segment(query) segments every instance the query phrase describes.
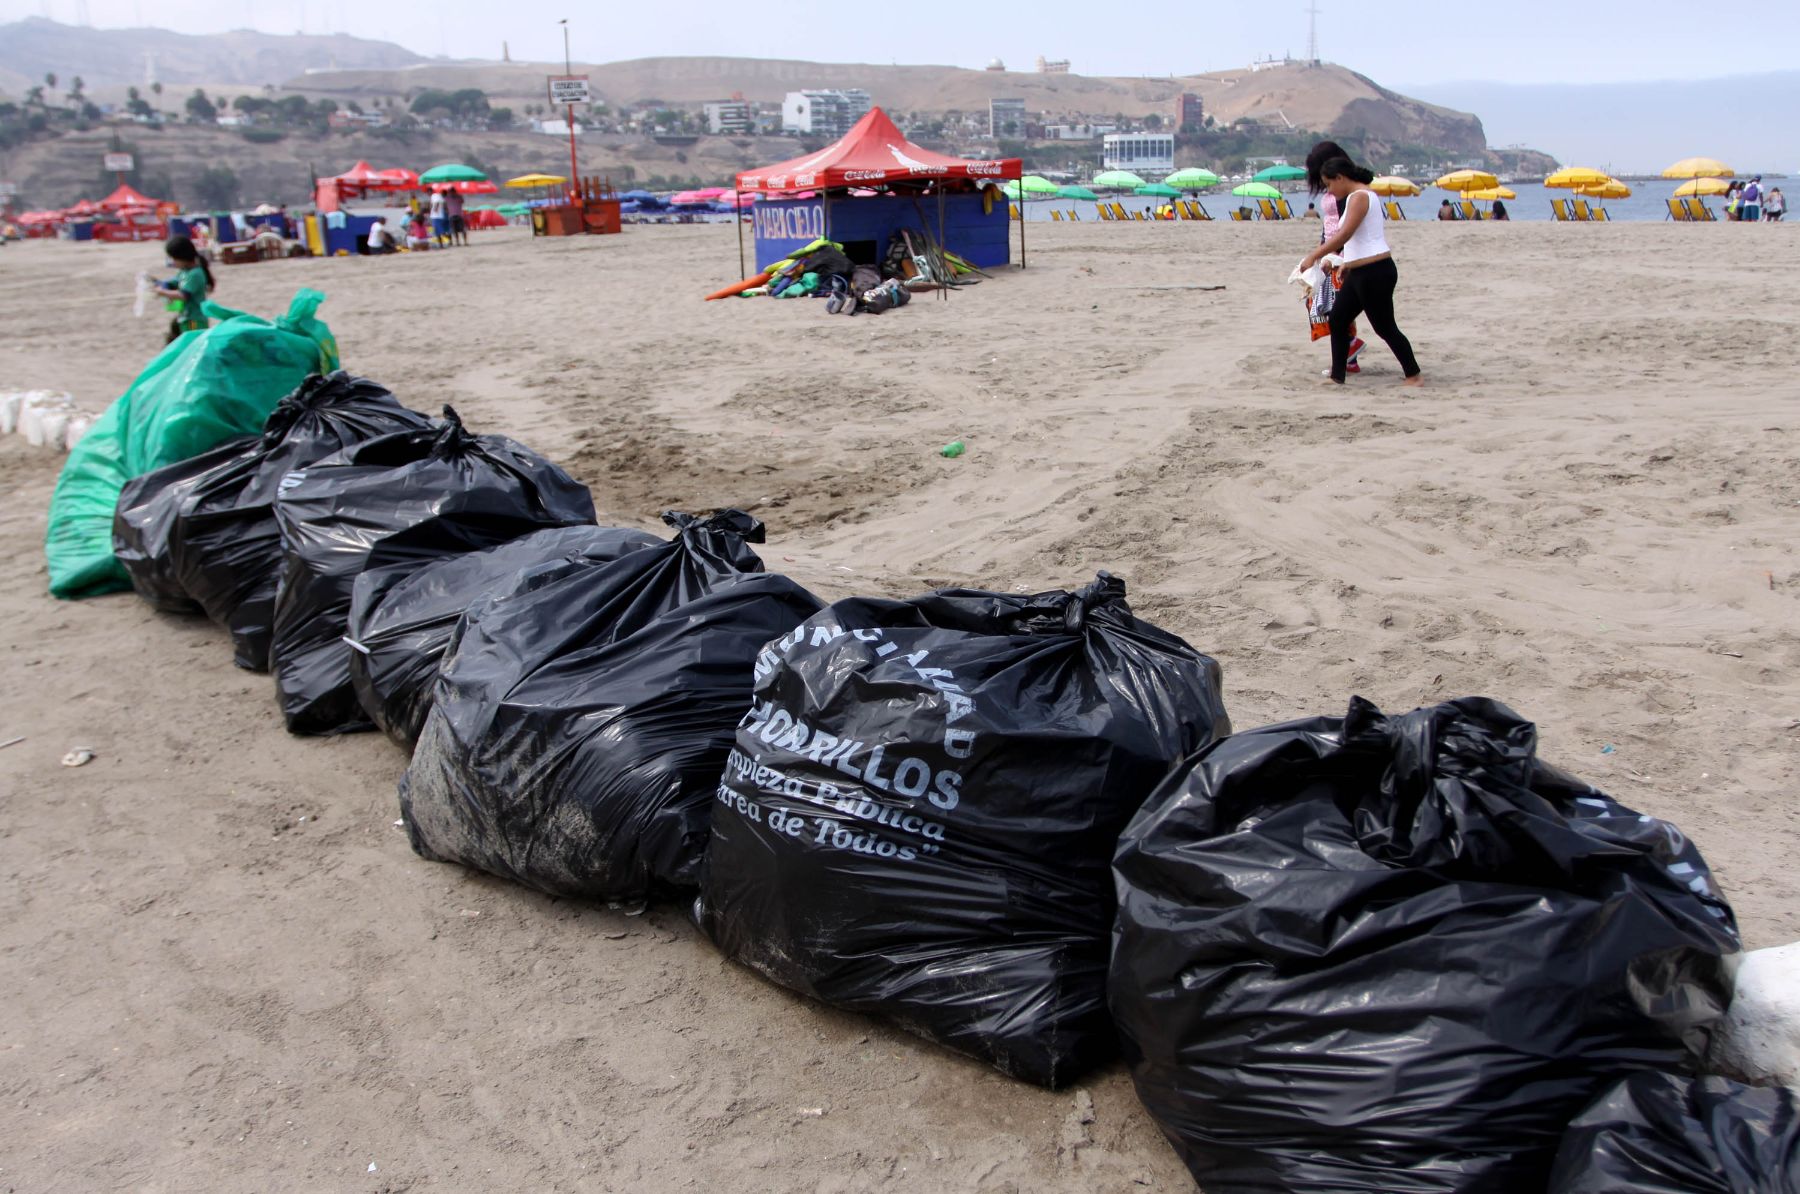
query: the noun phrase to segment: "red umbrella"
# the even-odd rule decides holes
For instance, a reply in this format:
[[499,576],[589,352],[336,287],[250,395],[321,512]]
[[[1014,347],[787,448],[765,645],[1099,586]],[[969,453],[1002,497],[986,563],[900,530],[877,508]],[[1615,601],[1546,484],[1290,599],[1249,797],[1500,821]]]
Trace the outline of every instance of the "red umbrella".
[[493,182],[485,180],[469,180],[456,182],[449,185],[455,190],[463,195],[497,194],[499,189]]
[[416,190],[420,186],[417,173],[404,168],[393,168],[375,172],[377,181],[367,184],[373,189],[397,191]]

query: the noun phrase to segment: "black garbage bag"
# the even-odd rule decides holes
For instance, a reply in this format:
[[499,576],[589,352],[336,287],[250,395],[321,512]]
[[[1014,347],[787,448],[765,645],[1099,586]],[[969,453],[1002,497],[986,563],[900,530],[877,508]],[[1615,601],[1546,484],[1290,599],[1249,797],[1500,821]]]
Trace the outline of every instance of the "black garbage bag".
[[284,565],[274,610],[271,659],[283,715],[291,733],[322,734],[370,728],[351,685],[346,634],[352,587],[363,569],[415,564],[496,545],[545,527],[593,524],[596,517],[589,492],[551,462],[504,436],[472,436],[447,405],[442,426],[398,433],[357,444],[283,480],[275,506]]
[[401,808],[415,851],[427,858],[472,866],[550,893],[629,902],[695,883],[718,779],[737,723],[749,703],[755,660],[765,645],[818,611],[820,603],[788,578],[765,573],[744,539],[761,540],[761,523],[732,510],[704,521],[674,515],[679,534],[667,544],[626,554],[610,564],[575,570],[533,590],[481,603],[466,612],[443,663],[433,704],[400,787]]
[[1724,958],[1739,948],[1734,918],[1695,847],[1671,824],[1639,814],[1536,757],[1536,728],[1496,701],[1469,697],[1391,718],[1357,697],[1344,718],[1304,720],[1240,733],[1193,758],[1159,789],[1123,834],[1115,865],[1120,905],[1108,995],[1140,1097],[1208,1194],[1354,1191],[1510,1194],[1542,1190],[1563,1127],[1602,1087],[1633,1070],[1680,1070],[1699,1052],[1730,997]]
[[634,529],[586,526],[544,529],[500,545],[415,566],[409,562],[365,571],[355,580],[348,622],[350,676],[361,708],[378,727],[403,746],[412,747],[428,713],[439,666],[458,619],[475,602],[500,593],[526,591],[575,570],[607,563],[630,551],[662,544],[656,536]]
[[179,513],[187,497],[214,471],[255,453],[257,437],[235,437],[204,453],[133,478],[125,483],[115,511],[112,534],[113,555],[124,567],[135,592],[154,607],[168,613],[199,614],[201,607],[179,580],[172,547]]
[[281,563],[280,537],[272,509],[279,486],[290,471],[304,469],[353,444],[392,433],[431,427],[430,419],[401,405],[390,391],[374,382],[341,371],[312,375],[274,407],[254,448],[207,473],[185,496],[177,513],[171,547],[172,566],[181,586],[211,619],[230,631],[236,665],[259,672],[267,669],[274,600]]
[[844,1009],[872,1013],[1026,1081],[1059,1086],[1116,1051],[1104,997],[1113,897],[1109,867],[1118,833],[1171,766],[1229,730],[1217,664],[1181,640],[1133,617],[1120,581],[1104,573],[1081,591],[1025,595],[950,589],[903,601],[856,598],[838,602],[777,642],[759,660],[754,704],[741,723],[717,798],[696,913],[700,926],[727,955],[788,987]]
[[1752,1087],[1721,1077],[1692,1078],[1682,1075],[1642,1071],[1611,1087],[1571,1123],[1557,1154],[1548,1194],[1800,1194],[1800,1092],[1788,1087]]

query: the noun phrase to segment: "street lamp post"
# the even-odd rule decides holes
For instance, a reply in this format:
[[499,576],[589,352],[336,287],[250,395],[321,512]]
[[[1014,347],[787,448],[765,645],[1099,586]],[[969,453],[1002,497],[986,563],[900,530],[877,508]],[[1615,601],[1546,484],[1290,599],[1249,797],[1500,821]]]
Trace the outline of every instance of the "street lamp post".
[[[573,103],[564,104],[569,139],[570,167],[569,193],[571,202],[577,202],[580,187],[573,116]],[[570,50],[570,36],[567,18],[560,21],[563,30],[565,46],[565,75],[572,75],[572,64]]]

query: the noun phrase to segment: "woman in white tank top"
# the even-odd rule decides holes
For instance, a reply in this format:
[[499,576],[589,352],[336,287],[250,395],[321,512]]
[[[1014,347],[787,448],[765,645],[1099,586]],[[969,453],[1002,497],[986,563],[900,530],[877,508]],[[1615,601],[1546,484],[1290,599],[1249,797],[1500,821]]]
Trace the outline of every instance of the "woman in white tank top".
[[1343,385],[1346,376],[1352,324],[1357,315],[1366,314],[1373,330],[1387,343],[1400,364],[1406,385],[1421,385],[1420,371],[1409,341],[1394,321],[1393,298],[1398,276],[1385,235],[1385,223],[1377,197],[1366,187],[1374,175],[1344,158],[1336,158],[1324,164],[1321,174],[1342,215],[1337,231],[1304,259],[1301,268],[1309,268],[1330,252],[1343,256],[1339,291],[1330,318],[1332,353],[1331,381]]
[[[1326,140],[1316,143],[1308,153],[1305,163],[1309,192],[1317,197],[1321,223],[1321,243],[1335,235],[1340,224],[1342,211],[1338,201],[1327,189],[1322,174],[1323,163],[1339,158],[1348,158],[1348,153],[1334,141]],[[1311,315],[1328,317],[1336,302],[1336,284],[1328,271],[1321,287],[1311,298]],[[1346,368],[1349,373],[1361,372],[1357,357],[1365,342],[1357,336],[1354,322],[1350,327],[1351,339]]]

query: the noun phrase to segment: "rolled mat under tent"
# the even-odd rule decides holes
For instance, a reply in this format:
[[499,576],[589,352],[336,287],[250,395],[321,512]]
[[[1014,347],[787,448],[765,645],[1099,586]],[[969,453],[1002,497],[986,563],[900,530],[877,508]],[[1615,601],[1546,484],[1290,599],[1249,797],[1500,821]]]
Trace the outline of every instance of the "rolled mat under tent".
[[[909,141],[878,106],[862,117],[842,138],[814,154],[739,173],[735,179],[737,192],[762,192],[765,198],[754,206],[755,263],[760,270],[819,238],[845,243],[853,259],[879,260],[905,229],[927,232],[934,220],[936,242],[978,266],[1004,265],[1011,260],[1006,203],[984,187],[1024,176],[1020,159],[970,160],[937,153]],[[849,198],[849,190],[880,188],[890,193],[866,198]],[[750,273],[743,255],[740,223],[740,274]],[[1021,261],[1024,265],[1024,226],[1020,220]],[[802,199],[800,192],[817,192],[816,199]]]

